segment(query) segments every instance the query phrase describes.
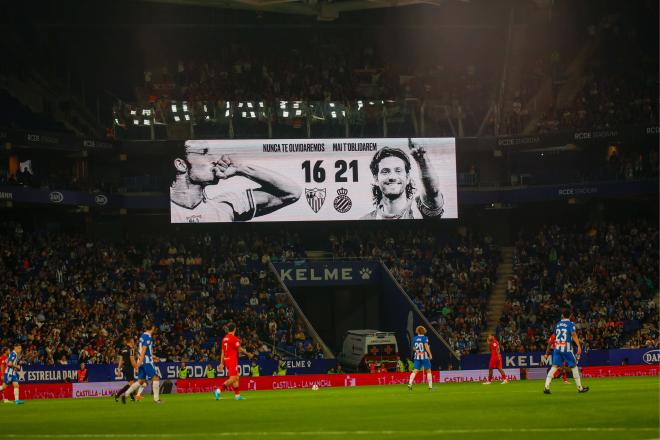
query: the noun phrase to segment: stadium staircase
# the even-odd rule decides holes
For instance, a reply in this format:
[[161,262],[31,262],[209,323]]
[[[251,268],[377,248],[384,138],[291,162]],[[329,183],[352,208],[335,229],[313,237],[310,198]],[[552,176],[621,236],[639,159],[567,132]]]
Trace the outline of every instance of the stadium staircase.
[[304,323],[305,329],[308,335],[311,335],[312,341],[314,343],[318,343],[322,346],[323,354],[325,359],[334,359],[334,354],[320,336],[307,317],[293,296],[280,277],[276,269],[269,260],[268,267],[278,281],[281,291],[285,293],[296,312],[297,317]]
[[486,331],[481,332],[479,339],[479,347],[481,352],[488,352],[487,341],[488,334],[495,334],[504,306],[506,299],[507,282],[509,278],[513,273],[513,261],[514,247],[503,247],[501,250],[501,262],[498,267],[497,272],[497,279],[490,296],[487,311],[487,318]]
[[[530,118],[522,134],[529,135],[535,133],[537,129],[537,124],[547,110],[554,106],[559,109],[570,106],[570,104],[591,78],[587,74],[588,64],[594,57],[602,42],[601,34],[597,32],[593,37],[586,40],[569,64],[561,81],[553,85],[553,78],[549,77],[544,81],[535,95],[525,105],[530,111]],[[612,17],[604,18],[601,24],[613,19]]]

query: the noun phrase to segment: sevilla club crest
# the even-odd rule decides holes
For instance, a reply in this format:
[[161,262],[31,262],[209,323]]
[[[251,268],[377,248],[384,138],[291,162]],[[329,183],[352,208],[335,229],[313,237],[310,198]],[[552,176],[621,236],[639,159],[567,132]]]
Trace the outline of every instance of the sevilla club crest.
[[326,189],[318,189],[320,188],[307,189],[306,187],[305,191],[306,199],[309,205],[315,213],[318,213],[323,205],[326,198]]

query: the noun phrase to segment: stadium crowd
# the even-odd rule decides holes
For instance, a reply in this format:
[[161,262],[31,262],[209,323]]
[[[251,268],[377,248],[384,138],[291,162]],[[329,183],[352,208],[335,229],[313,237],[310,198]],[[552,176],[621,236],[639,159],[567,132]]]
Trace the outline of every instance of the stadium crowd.
[[210,48],[205,56],[176,58],[144,72],[144,83],[137,94],[142,97],[165,95],[169,98],[188,101],[243,100],[296,100],[341,101],[374,98],[383,99],[414,98],[439,99],[448,104],[453,101],[477,101],[494,81],[487,75],[480,74],[481,67],[476,65],[479,57],[473,56],[475,62],[444,59],[440,65],[434,60],[412,63],[405,63],[406,53],[392,42],[377,41],[374,36],[363,36],[360,44],[355,45],[355,37],[338,34],[322,35],[313,32],[303,38],[297,38],[282,44],[260,42],[252,44],[241,41]]
[[623,125],[632,124],[642,124],[653,125],[657,123],[658,112],[657,99],[653,98],[658,88],[657,78],[643,74],[644,68],[637,71],[641,76],[630,77],[630,74],[623,76],[615,72],[592,72],[587,75],[590,79],[571,101],[560,107],[552,107],[542,114],[537,123],[536,132],[543,133],[565,130],[599,130],[614,129]]
[[[230,40],[221,47],[207,47],[194,56],[170,54],[171,58],[144,70],[144,83],[138,87],[136,95],[139,102],[154,104],[158,120],[171,121],[171,100],[186,101],[191,109],[205,105],[224,109],[226,102],[253,101],[301,100],[344,103],[359,100],[415,100],[434,104],[426,106],[427,119],[439,108],[442,124],[448,115],[460,121],[466,133],[475,134],[483,121],[482,134],[511,135],[521,133],[534,121],[533,133],[544,133],[562,130],[610,129],[629,124],[656,124],[658,112],[657,96],[658,84],[654,59],[648,54],[647,37],[642,31],[627,31],[629,24],[621,19],[603,18],[598,25],[588,23],[580,34],[582,45],[549,45],[546,51],[528,50],[520,59],[520,79],[508,80],[497,112],[489,112],[498,95],[496,78],[502,73],[494,67],[498,62],[488,62],[490,56],[504,48],[492,45],[493,34],[473,36],[482,43],[480,48],[462,55],[445,53],[444,45],[434,51],[420,49],[419,57],[411,58],[408,47],[403,48],[385,38],[367,34],[361,36],[360,43],[339,33],[325,34],[310,33],[282,44]],[[573,64],[579,60],[582,47],[594,47],[580,71]],[[538,101],[537,93],[549,86],[551,99]],[[530,32],[529,37],[543,40],[547,34]],[[626,66],[639,64],[641,68],[631,70]],[[611,63],[612,55],[619,60]]]
[[0,346],[7,346],[18,340],[24,345],[23,360],[28,363],[103,363],[116,361],[118,347],[123,336],[138,338],[144,318],[153,319],[160,328],[156,336],[159,357],[163,359],[178,361],[215,359],[219,353],[219,341],[223,324],[231,320],[239,326],[243,345],[250,352],[268,357],[280,355],[314,358],[322,355],[321,347],[313,342],[267,266],[269,255],[276,249],[287,249],[279,240],[273,240],[267,245],[259,239],[199,236],[180,241],[148,240],[143,243],[115,244],[89,240],[79,235],[40,233],[26,233],[20,224],[4,223],[1,228],[4,239],[0,245],[0,288],[4,299],[0,308]]
[[508,282],[506,306],[498,329],[500,341],[506,351],[544,351],[561,305],[572,307],[581,339],[587,349],[603,349],[624,347],[635,348],[660,345],[657,317],[658,273],[658,227],[639,221],[622,224],[601,224],[583,229],[569,229],[551,225],[531,234],[521,234],[515,246],[514,274]]
[[[231,40],[221,45],[209,45],[207,41],[202,41],[196,55],[191,55],[187,49],[178,56],[173,50],[166,59],[145,68],[142,84],[135,88],[138,103],[152,105],[157,121],[173,121],[171,101],[184,102],[197,115],[204,114],[201,109],[220,115],[224,114],[228,102],[252,101],[279,102],[304,101],[348,103],[352,102],[354,111],[357,100],[398,100],[403,104],[406,100],[434,102],[425,110],[431,119],[436,108],[464,117],[463,123],[475,130],[489,107],[494,95],[495,77],[491,71],[494,64],[487,61],[492,54],[485,48],[495,44],[493,39],[484,39],[483,48],[477,48],[460,56],[439,53],[436,47],[418,48],[418,55],[413,58],[408,47],[394,39],[370,34],[360,35],[360,44],[355,44],[356,36],[339,33],[323,34],[310,32],[281,40],[276,36],[257,38],[252,43],[243,39]],[[118,118],[132,122],[125,109],[116,108],[115,114],[125,116]]]
[[[122,336],[137,337],[144,318],[154,319],[159,327],[156,337],[159,357],[175,361],[206,361],[216,359],[223,324],[231,320],[237,323],[246,350],[265,357],[294,356],[311,359],[324,356],[322,347],[311,339],[267,266],[270,260],[294,260],[303,256],[306,248],[297,234],[274,237],[249,232],[238,237],[228,235],[188,234],[185,239],[145,239],[140,242],[111,243],[88,239],[81,235],[43,232],[27,233],[19,223],[1,223],[0,230],[5,238],[0,245],[0,288],[5,299],[0,306],[0,347],[17,340],[24,345],[24,361],[31,363],[114,363]],[[514,274],[508,282],[506,306],[497,332],[505,351],[543,351],[560,304],[572,307],[582,339],[588,349],[660,345],[657,321],[658,229],[640,221],[627,224],[592,226],[583,231],[552,226],[521,235],[515,244]],[[463,229],[441,238],[429,225],[413,231],[357,228],[336,230],[320,238],[335,258],[367,257],[382,260],[424,314],[457,353],[466,355],[477,351],[480,332],[484,330],[487,304],[501,254],[488,235],[480,238]]]
[[[158,345],[161,356],[173,360],[208,360],[218,353],[214,343],[219,335],[221,324],[231,319],[240,326],[245,347],[270,356],[272,351],[309,358],[322,357],[322,349],[309,338],[284,295],[279,295],[274,277],[264,266],[269,259],[290,260],[303,256],[303,247],[295,236],[266,241],[258,237],[239,239],[222,238],[220,243],[207,235],[181,242],[152,241],[123,246],[86,240],[81,236],[25,234],[20,225],[5,224],[5,235],[14,238],[1,244],[3,285],[9,299],[0,308],[3,319],[3,345],[19,337],[26,346],[24,360],[29,362],[64,363],[72,361],[89,362],[110,362],[115,358],[117,345],[123,335],[137,336],[143,316],[152,316],[159,325]],[[441,241],[427,228],[422,233],[384,232],[336,234],[328,237],[334,257],[368,257],[382,259],[422,311],[456,350],[466,354],[477,351],[479,333],[485,325],[485,308],[496,270],[498,253],[489,240],[470,237]]]
[[[593,30],[590,38],[597,40],[594,51],[585,62],[582,86],[573,94],[566,90],[574,85],[567,81],[554,81],[555,102],[559,101],[558,97],[564,93],[566,98],[562,104],[556,105],[544,112],[537,123],[536,131],[540,133],[562,130],[600,130],[615,129],[628,124],[655,125],[658,119],[658,76],[654,73],[657,69],[657,61],[650,53],[648,43],[652,41],[639,24],[631,27],[630,16],[606,20],[600,25],[598,30]],[[629,69],[629,65],[637,65],[637,69]]]

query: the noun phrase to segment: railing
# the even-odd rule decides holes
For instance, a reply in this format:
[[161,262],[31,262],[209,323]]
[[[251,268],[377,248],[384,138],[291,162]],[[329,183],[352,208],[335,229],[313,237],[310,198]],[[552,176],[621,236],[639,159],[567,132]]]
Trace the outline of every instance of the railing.
[[272,353],[276,354],[280,356],[285,357],[288,359],[294,359],[299,360],[303,359],[303,357],[299,355],[280,348],[275,345],[265,341],[261,340],[260,341],[260,342],[266,345],[271,349]]
[[455,137],[460,135],[464,113],[460,107],[437,101],[421,101],[415,98],[397,100],[311,101],[264,101],[260,100],[242,101],[181,101],[161,99],[143,104],[116,103],[113,109],[113,126],[115,137],[139,140],[211,138],[287,138],[440,136]]
[[435,327],[433,327],[426,317],[412,300],[406,291],[401,285],[395,276],[391,272],[384,261],[380,260],[383,272],[397,287],[406,300],[422,319],[429,331],[435,334],[435,335],[446,348],[450,356],[452,356],[456,361],[460,361],[460,359],[456,352],[453,350],[451,345],[438,331]]
[[284,292],[287,296],[290,302],[296,311],[298,316],[304,323],[314,342],[319,343],[323,349],[324,357],[327,359],[334,359],[334,355],[329,348],[321,338],[311,324],[291,293],[284,283],[282,281],[277,273],[277,271],[270,260],[268,264],[271,271],[277,278]]

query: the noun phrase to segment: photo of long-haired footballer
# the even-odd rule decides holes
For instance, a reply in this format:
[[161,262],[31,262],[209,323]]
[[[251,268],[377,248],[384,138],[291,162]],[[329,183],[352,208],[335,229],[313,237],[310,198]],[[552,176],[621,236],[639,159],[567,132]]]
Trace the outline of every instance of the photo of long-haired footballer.
[[[170,190],[171,222],[176,223],[194,223],[248,221],[255,217],[265,215],[296,202],[300,198],[302,190],[294,181],[278,173],[262,167],[237,161],[233,156],[226,154],[216,154],[210,149],[198,141],[194,143],[187,141],[173,155],[172,165],[175,171]],[[206,194],[206,187],[213,185],[222,185],[222,182],[234,176],[242,176],[260,185],[258,188],[230,189],[210,198]]]
[[[408,139],[408,145],[412,162],[409,156],[402,148],[385,147],[377,151],[374,155],[370,165],[370,169],[373,176],[372,189],[375,209],[361,218],[365,220],[440,218],[443,213],[444,198],[439,189],[438,177],[430,163],[426,158],[426,151]],[[412,163],[416,164],[421,181],[421,188],[416,187],[411,175]]]

